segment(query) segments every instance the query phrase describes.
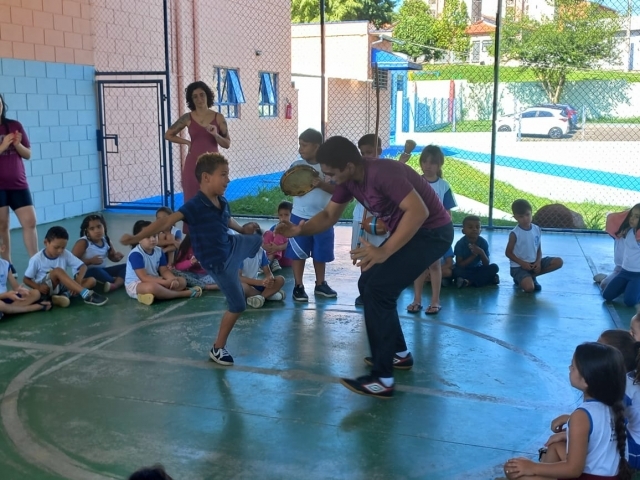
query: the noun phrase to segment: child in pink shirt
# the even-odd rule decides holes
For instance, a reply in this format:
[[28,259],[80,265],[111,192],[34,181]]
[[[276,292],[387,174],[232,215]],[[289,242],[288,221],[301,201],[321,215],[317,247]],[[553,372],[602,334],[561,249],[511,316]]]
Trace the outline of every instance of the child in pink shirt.
[[205,290],[220,290],[213,279],[200,264],[193,254],[189,234],[184,234],[184,237],[176,254],[174,267],[172,271],[174,275],[185,278],[188,287],[198,286]]
[[[283,267],[291,267],[291,259],[284,257],[284,253],[287,247],[288,239],[282,235],[274,233],[276,224],[271,229],[265,232],[263,236],[263,246],[270,264],[270,268],[272,272],[278,271]],[[293,206],[291,202],[287,201],[282,201],[278,207],[278,217],[280,222],[289,222]]]

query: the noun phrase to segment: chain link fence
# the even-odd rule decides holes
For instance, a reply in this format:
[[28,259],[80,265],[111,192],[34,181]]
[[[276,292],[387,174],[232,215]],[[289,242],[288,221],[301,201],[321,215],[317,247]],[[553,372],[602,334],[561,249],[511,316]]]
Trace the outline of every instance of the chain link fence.
[[[297,157],[298,134],[309,127],[324,131],[325,136],[344,135],[354,141],[378,128],[384,156],[397,158],[408,139],[417,144],[409,164],[421,172],[418,156],[425,145],[438,144],[446,154],[443,176],[451,185],[459,206],[452,212],[456,224],[467,214],[479,214],[490,226],[512,225],[511,202],[521,197],[532,203],[537,223],[548,228],[602,230],[607,212],[624,210],[639,202],[640,164],[634,158],[640,131],[640,117],[636,114],[640,99],[640,19],[624,0],[611,0],[605,5],[569,0],[559,0],[555,10],[544,1],[502,2],[502,24],[496,25],[496,14],[481,2],[469,2],[463,41],[456,40],[456,51],[407,57],[401,46],[412,41],[394,36],[393,25],[377,29],[365,21],[291,24],[291,2],[279,0],[264,1],[169,0],[166,13],[160,0],[129,3],[94,0],[96,70],[120,74],[117,79],[162,78],[167,44],[169,104],[156,128],[166,131],[173,122],[190,112],[184,95],[190,82],[202,80],[214,91],[213,109],[224,115],[231,141],[230,149],[220,149],[230,162],[232,180],[227,192],[235,214],[275,216],[278,203],[285,198],[278,186],[281,175]],[[171,142],[167,158],[161,162],[168,175],[160,193],[139,189],[138,200],[171,194],[176,207],[182,203],[182,176],[194,173],[183,169],[189,147]],[[425,3],[436,18],[447,1]],[[131,121],[130,111],[146,107],[135,103],[122,113]],[[495,40],[496,26],[502,30],[499,55]],[[500,58],[496,88],[494,62],[497,54]],[[126,175],[139,175],[134,161]],[[186,127],[180,135],[190,138]]]

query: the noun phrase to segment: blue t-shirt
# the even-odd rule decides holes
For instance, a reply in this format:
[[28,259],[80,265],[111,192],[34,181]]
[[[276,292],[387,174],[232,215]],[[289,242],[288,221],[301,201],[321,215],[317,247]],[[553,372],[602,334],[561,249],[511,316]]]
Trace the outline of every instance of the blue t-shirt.
[[189,226],[189,233],[194,254],[203,268],[210,270],[216,266],[223,265],[231,254],[232,242],[228,227],[231,216],[228,201],[222,196],[218,197],[220,202],[221,208],[216,207],[200,190],[196,195],[182,206],[179,211],[184,216],[184,220]]
[[[455,246],[454,253],[456,257],[456,261],[459,262],[473,255],[469,246],[469,241],[466,236],[457,241]],[[475,244],[484,251],[489,259],[489,248],[488,243],[483,237],[479,236]],[[473,268],[477,267],[482,266],[482,261],[480,256],[476,256],[475,260],[469,264],[464,268]]]

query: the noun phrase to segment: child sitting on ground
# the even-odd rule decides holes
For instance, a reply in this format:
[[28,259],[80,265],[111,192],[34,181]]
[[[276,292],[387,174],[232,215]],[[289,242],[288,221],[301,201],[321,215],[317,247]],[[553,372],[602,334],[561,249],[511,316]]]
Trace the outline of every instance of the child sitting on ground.
[[[285,298],[285,293],[282,289],[286,280],[281,276],[274,277],[274,276],[269,266],[269,262],[265,251],[261,247],[257,254],[244,260],[241,265],[240,270],[240,277],[247,304],[254,308],[260,308],[264,305],[265,300],[276,301],[283,301]],[[261,269],[265,279],[257,279],[258,274]]]
[[97,282],[103,284],[103,291],[107,293],[123,286],[126,269],[125,263],[107,266],[107,260],[117,263],[125,257],[122,253],[115,250],[107,234],[107,226],[104,217],[98,214],[93,214],[84,218],[80,228],[80,238],[75,244],[72,250],[73,255],[82,260],[88,268],[86,278],[95,278]]
[[[6,314],[16,314],[42,310],[51,310],[51,303],[46,301],[39,302],[41,295],[39,291],[35,289],[28,289],[20,286],[16,280],[9,262],[0,257],[0,319]],[[4,253],[5,247],[0,237],[0,254]],[[7,286],[12,287],[9,291]]]
[[187,232],[184,236],[176,255],[176,261],[172,272],[175,276],[185,278],[187,287],[193,287],[198,286],[205,290],[220,290],[213,279],[202,266],[193,253],[190,236]]
[[456,243],[454,252],[456,257],[456,264],[454,270],[454,276],[456,279],[456,287],[461,288],[469,286],[482,287],[490,284],[495,285],[499,284],[498,265],[490,263],[489,258],[489,247],[487,242],[484,238],[480,236],[481,228],[480,217],[473,215],[464,218],[462,229],[463,237]]
[[[158,245],[163,251],[167,257],[167,262],[170,267],[174,265],[175,257],[175,253],[179,247],[182,239],[182,231],[172,224],[170,232],[160,232],[158,235]],[[164,219],[174,213],[170,207],[162,206],[156,212],[156,219]]]
[[[141,239],[139,243],[134,246],[128,257],[126,270],[125,287],[129,296],[146,305],[151,305],[156,298],[163,300],[179,298],[191,298],[200,297],[203,289],[196,287],[187,288],[185,279],[177,277],[171,273],[167,266],[167,259],[161,248],[157,246],[158,242],[156,234]],[[133,232],[134,236],[138,234],[146,227],[152,224],[148,221],[140,220],[134,224]]]
[[[441,285],[443,287],[447,287],[451,286],[453,278],[454,264],[454,250],[450,248],[443,256],[440,260],[441,262],[441,276],[442,274]],[[431,277],[430,272],[428,269],[424,275],[424,283],[431,283]]]
[[[24,282],[28,287],[38,290],[45,299],[50,299],[53,304],[60,307],[69,307],[71,295],[80,295],[86,304],[97,306],[102,306],[109,300],[91,290],[96,284],[96,280],[92,278],[86,278],[87,266],[79,259],[66,249],[69,237],[68,232],[63,227],[55,226],[48,230],[44,242],[45,248],[31,258],[24,276]],[[74,278],[70,277],[66,270],[69,266],[73,270]]]
[[[288,239],[281,235],[275,233],[276,224],[263,234],[263,246],[270,264],[270,268],[273,273],[284,267],[290,267],[292,263],[291,259],[284,257],[284,253],[288,244]],[[278,216],[279,222],[289,222],[290,220],[293,204],[288,201],[282,201],[278,207]]]
[[541,231],[540,227],[532,223],[532,208],[528,201],[521,199],[512,202],[512,212],[518,224],[510,233],[505,255],[510,259],[510,273],[514,280],[514,283],[528,293],[541,290],[541,286],[537,281],[538,276],[560,269],[564,261],[558,257],[542,257],[541,242]]

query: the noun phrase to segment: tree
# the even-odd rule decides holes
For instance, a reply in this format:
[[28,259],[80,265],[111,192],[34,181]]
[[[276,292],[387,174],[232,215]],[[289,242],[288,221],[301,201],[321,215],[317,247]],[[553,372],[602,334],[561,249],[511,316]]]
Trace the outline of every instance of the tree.
[[466,3],[461,0],[445,0],[443,10],[441,15],[437,20],[435,25],[436,33],[436,43],[438,47],[448,51],[452,51],[464,57],[468,54],[469,48],[470,38],[466,31],[468,24],[468,13]]
[[394,43],[393,48],[396,51],[405,53],[414,59],[419,56],[424,55],[426,59],[437,58],[437,50],[428,47],[437,47],[436,28],[436,21],[426,3],[422,0],[405,0],[399,10],[397,17],[397,23],[394,28],[393,37],[404,43]]
[[[379,27],[387,23],[391,23],[393,19],[396,0],[326,0],[325,5],[325,19],[328,21],[343,21],[366,20]],[[320,0],[292,0],[291,5],[291,14],[293,23],[304,23],[319,22],[320,18]]]
[[602,62],[613,64],[619,63],[619,48],[617,35],[621,27],[621,18],[614,12],[598,4],[582,0],[557,0],[554,18],[543,18],[541,22],[522,16],[513,11],[507,12],[501,38],[501,54],[504,60],[516,60],[522,63],[522,68],[533,71],[551,102],[556,103],[560,102],[568,73],[583,69],[597,69]]

